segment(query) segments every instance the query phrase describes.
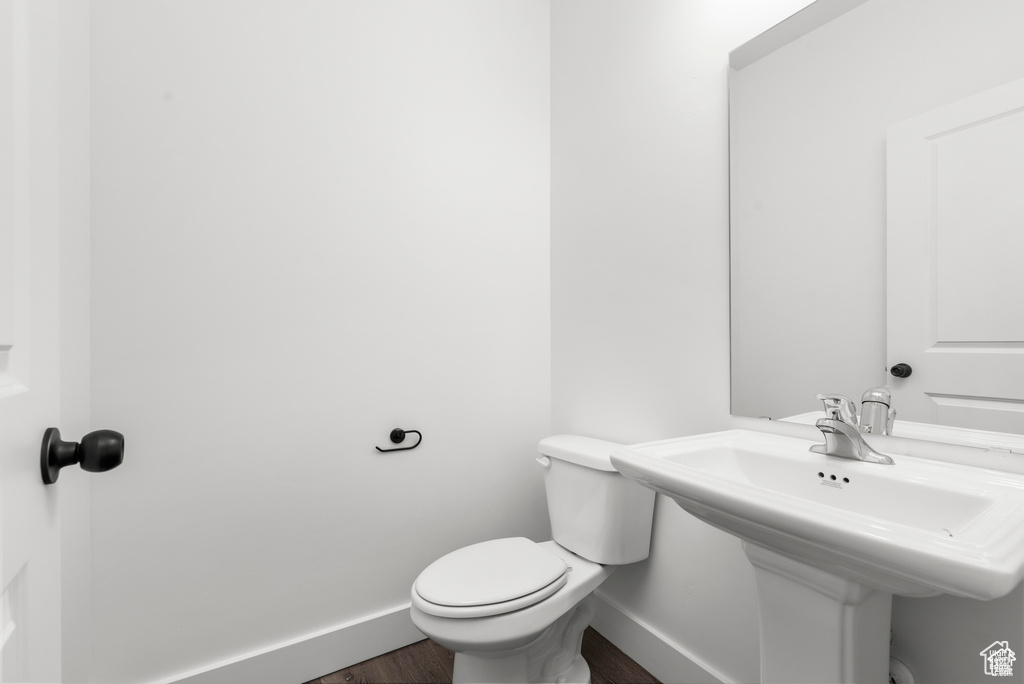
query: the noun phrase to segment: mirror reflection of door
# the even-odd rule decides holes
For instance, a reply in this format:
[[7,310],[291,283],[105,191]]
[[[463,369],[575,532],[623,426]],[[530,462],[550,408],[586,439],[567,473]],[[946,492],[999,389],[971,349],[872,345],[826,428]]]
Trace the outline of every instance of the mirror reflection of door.
[[1004,432],[1024,433],[1024,265],[1024,80],[1019,80],[927,112],[890,126],[887,138],[887,279],[887,362],[890,367],[900,362],[911,365],[913,373],[905,379],[889,378],[901,419]]

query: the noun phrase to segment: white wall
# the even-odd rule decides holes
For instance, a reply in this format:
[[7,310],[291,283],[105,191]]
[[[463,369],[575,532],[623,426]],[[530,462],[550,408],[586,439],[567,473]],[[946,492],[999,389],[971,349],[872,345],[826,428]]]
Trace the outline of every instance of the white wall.
[[[727,52],[808,3],[804,2],[692,1],[559,0],[552,4],[552,382],[554,431],[589,434],[627,444],[724,428],[729,417]],[[658,499],[651,559],[618,571],[601,591],[608,600],[657,631],[705,668],[730,681],[756,681],[759,677],[757,611],[751,569],[736,540],[694,519],[665,498]]]
[[[125,432],[125,465],[94,482],[95,681],[137,682],[170,676],[402,605],[417,573],[433,559],[458,546],[507,534],[543,539],[548,533],[540,475],[532,457],[538,439],[550,433],[549,266],[549,5],[543,1],[391,0],[363,3],[264,0],[166,1],[94,0],[92,14],[93,420]],[[383,456],[374,450],[395,426],[423,430],[422,448]]]

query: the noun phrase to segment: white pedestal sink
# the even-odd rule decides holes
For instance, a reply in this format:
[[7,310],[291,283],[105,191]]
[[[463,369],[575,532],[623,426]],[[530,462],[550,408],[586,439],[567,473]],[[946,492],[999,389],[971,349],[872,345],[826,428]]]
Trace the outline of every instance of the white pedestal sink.
[[900,455],[894,465],[850,461],[809,452],[812,441],[743,429],[626,447],[611,457],[620,473],[668,496],[693,515],[742,539],[747,557],[754,566],[760,615],[762,682],[769,684],[848,682],[883,684],[887,679],[889,628],[892,595],[929,596],[944,593],[987,601],[1008,594],[1024,577],[1024,476]]
[[838,576],[746,542],[743,548],[754,567],[759,608],[762,682],[776,684],[820,684],[842,682],[870,682],[881,684],[887,681],[889,658],[889,631],[892,594]]

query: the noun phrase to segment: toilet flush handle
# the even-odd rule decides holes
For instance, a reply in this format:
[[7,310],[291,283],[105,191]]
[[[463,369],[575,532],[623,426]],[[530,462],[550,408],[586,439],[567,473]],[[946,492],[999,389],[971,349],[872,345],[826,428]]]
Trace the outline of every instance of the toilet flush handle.
[[546,456],[542,456],[536,459],[537,463],[544,469],[550,469],[551,465],[551,459]]

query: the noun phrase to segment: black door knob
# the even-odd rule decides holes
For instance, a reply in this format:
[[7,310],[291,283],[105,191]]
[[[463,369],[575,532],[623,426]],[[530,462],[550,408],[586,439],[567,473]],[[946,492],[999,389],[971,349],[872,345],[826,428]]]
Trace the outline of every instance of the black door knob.
[[104,472],[112,469],[123,463],[124,445],[124,436],[113,430],[99,430],[87,434],[80,443],[61,441],[59,429],[51,427],[46,430],[43,437],[40,458],[41,473],[44,484],[55,484],[61,468],[78,463],[82,469],[91,472]]
[[912,373],[912,368],[909,364],[903,363],[897,363],[891,367],[890,371],[891,375],[897,378],[904,378],[909,377]]

